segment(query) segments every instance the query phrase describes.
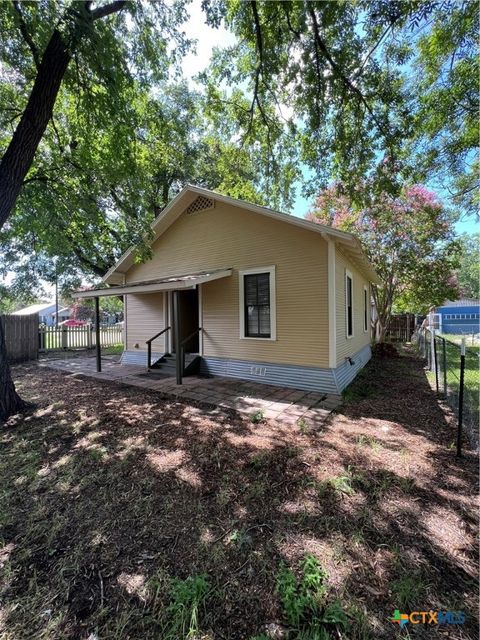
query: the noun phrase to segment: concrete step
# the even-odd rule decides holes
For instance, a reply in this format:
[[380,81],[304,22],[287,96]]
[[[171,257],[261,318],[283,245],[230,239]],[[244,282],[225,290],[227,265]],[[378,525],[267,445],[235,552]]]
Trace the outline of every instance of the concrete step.
[[[172,376],[176,374],[176,355],[166,354],[152,364],[150,369],[159,371]],[[199,359],[199,354],[187,353],[185,356],[185,375],[191,373],[195,373],[198,371]]]

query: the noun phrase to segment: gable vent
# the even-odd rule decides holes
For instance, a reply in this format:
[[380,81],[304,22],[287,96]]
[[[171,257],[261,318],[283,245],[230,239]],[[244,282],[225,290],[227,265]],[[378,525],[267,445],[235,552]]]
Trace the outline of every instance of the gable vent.
[[204,196],[200,196],[192,202],[186,210],[187,214],[191,214],[210,209],[214,208],[215,202],[213,199]]

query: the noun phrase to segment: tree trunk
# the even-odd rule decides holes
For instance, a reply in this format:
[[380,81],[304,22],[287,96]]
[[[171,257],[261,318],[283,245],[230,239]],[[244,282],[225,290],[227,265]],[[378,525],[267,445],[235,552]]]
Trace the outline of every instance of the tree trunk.
[[[55,30],[46,48],[39,67],[37,76],[25,110],[8,147],[0,163],[0,230],[5,223],[13,208],[22,186],[24,179],[32,164],[35,153],[51,117],[57,95],[71,56],[59,32]],[[0,421],[4,421],[10,416],[16,413],[25,406],[15,389],[7,359],[5,339],[2,323],[0,321]]]
[[384,284],[381,288],[375,284],[372,288],[372,292],[377,316],[375,324],[375,339],[377,343],[381,343],[385,341],[386,335],[390,322],[392,310],[393,288],[389,285]]
[[377,324],[377,333],[376,340],[379,344],[385,341],[386,334],[387,328],[385,324],[379,319],[378,323]]
[[0,231],[6,221],[16,201],[27,173],[31,167],[35,153],[52,115],[55,102],[60,86],[70,60],[71,55],[59,32],[55,30],[52,35],[43,55],[31,94],[24,112],[10,143],[0,163]]
[[0,422],[5,421],[9,417],[22,410],[25,406],[25,404],[16,392],[11,376],[10,366],[7,359],[6,344],[3,323],[0,317]]
[[[0,231],[7,220],[14,206],[26,176],[32,164],[36,151],[51,118],[56,99],[75,46],[76,40],[80,36],[86,20],[92,21],[103,18],[119,11],[126,5],[125,0],[116,0],[109,4],[90,10],[90,2],[85,2],[80,11],[75,13],[77,21],[70,31],[70,44],[65,42],[59,30],[55,29],[44,51],[26,107],[4,155],[0,162]],[[0,420],[4,420],[18,411],[24,404],[15,390],[7,360],[3,327],[0,326]]]

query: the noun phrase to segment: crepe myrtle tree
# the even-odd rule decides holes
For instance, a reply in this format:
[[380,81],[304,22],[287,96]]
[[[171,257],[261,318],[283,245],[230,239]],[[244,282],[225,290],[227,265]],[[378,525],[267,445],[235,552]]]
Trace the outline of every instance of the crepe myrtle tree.
[[[34,3],[13,0],[0,4],[0,101],[10,115],[9,127],[2,125],[0,144],[0,231],[6,226],[21,191],[27,181],[36,179],[35,172],[29,174],[39,147],[48,127],[55,129],[54,108],[61,86],[66,87],[76,98],[77,108],[83,110],[90,118],[108,117],[128,121],[129,91],[135,82],[147,84],[165,75],[172,60],[182,54],[186,45],[185,37],[177,27],[186,19],[183,5],[177,2],[169,3],[160,0],[154,3],[119,0],[104,3],[81,0]],[[4,330],[0,322],[0,420],[4,420],[23,408],[24,404],[15,389],[7,359]]]
[[[354,233],[360,240],[382,283],[372,286],[372,294],[377,312],[374,328],[377,341],[384,341],[394,307],[422,302],[423,307],[439,304],[456,293],[456,279],[451,277],[457,265],[458,243],[453,238],[453,217],[434,193],[422,185],[404,185],[397,197],[384,192],[377,192],[366,181],[357,191],[356,199],[347,194],[338,183],[327,188],[320,193],[307,217],[311,221],[329,225],[341,230]],[[416,307],[409,311],[419,311]]]

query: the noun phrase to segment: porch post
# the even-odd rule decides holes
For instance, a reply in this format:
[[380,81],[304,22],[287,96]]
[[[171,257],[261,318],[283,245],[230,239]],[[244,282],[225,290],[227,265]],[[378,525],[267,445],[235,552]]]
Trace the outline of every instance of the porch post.
[[97,372],[101,372],[101,356],[100,319],[99,300],[98,296],[94,298],[95,302],[95,321],[96,343],[96,368]]
[[175,347],[176,369],[176,382],[179,386],[182,384],[182,377],[183,373],[182,368],[181,345],[180,311],[179,310],[179,297],[178,292],[176,289],[173,293],[173,309],[174,327]]

